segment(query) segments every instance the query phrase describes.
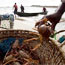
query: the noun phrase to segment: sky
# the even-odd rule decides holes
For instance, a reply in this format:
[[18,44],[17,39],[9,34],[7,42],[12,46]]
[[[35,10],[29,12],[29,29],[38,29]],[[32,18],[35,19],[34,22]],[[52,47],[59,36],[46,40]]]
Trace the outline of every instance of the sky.
[[50,6],[48,5],[53,6],[51,5],[55,6],[59,6],[61,4],[61,0],[0,0],[0,7],[13,6],[15,2],[16,2],[19,7],[21,4],[25,6],[38,5],[47,6],[45,5]]

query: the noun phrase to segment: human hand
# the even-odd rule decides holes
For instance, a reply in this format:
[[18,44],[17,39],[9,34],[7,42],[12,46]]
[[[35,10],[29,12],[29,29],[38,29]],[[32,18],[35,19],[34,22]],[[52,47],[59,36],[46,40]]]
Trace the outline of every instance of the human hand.
[[47,23],[48,20],[45,16],[44,18],[40,20],[37,22],[36,21],[35,27],[40,27],[42,25]]

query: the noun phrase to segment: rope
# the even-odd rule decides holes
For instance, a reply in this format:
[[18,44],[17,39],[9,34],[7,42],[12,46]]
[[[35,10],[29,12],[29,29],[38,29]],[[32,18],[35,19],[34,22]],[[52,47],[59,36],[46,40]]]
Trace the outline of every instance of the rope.
[[65,32],[65,30],[60,30],[62,31],[59,31],[53,34],[58,34],[62,32]]
[[60,33],[65,32],[65,30],[61,30],[61,31],[56,32],[52,35],[51,36],[53,39],[54,37],[56,41],[56,35]]

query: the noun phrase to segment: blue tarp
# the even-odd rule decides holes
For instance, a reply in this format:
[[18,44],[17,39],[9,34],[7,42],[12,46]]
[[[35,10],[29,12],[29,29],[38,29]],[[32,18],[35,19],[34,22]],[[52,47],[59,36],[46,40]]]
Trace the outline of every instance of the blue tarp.
[[[7,54],[6,53],[11,47],[12,43],[14,43],[16,39],[17,38],[15,38],[9,37],[11,38],[6,39],[1,42],[0,43],[0,50],[3,54]],[[20,38],[18,39],[20,44],[21,46],[24,39]]]

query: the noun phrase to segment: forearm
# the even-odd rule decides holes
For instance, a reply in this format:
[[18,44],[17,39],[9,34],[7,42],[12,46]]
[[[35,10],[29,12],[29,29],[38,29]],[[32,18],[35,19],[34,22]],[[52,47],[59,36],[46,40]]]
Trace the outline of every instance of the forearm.
[[57,13],[62,15],[65,11],[65,2],[63,2],[57,11]]
[[61,0],[62,3],[65,3],[65,0]]

